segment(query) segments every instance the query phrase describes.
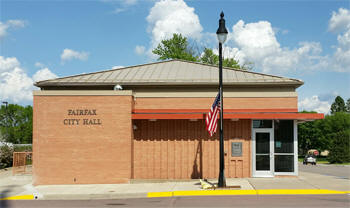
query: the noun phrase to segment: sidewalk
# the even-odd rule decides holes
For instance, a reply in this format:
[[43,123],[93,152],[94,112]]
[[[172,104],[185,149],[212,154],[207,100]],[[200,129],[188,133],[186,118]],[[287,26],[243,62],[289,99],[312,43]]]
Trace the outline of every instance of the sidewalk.
[[31,187],[32,180],[32,176],[30,175],[25,175],[13,176],[12,173],[12,168],[9,168],[5,169],[1,169],[0,172],[0,199],[5,197],[12,196],[16,196],[28,190],[27,187],[29,184]]
[[[54,199],[58,200],[63,199],[102,199],[133,198],[156,197],[166,196],[169,197],[174,196],[197,195],[240,195],[293,194],[341,194],[350,193],[350,180],[310,173],[300,172],[298,177],[294,178],[257,178],[227,179],[227,186],[241,185],[241,189],[223,190],[202,190],[198,179],[184,182],[166,182],[162,181],[156,182],[135,181],[129,184],[104,184],[82,185],[49,185],[31,186],[31,176],[26,175],[18,176],[12,176],[11,170],[7,171],[0,171],[0,188],[1,198],[16,196],[14,199],[26,199],[30,198],[45,199]],[[209,180],[215,182],[215,180]]]

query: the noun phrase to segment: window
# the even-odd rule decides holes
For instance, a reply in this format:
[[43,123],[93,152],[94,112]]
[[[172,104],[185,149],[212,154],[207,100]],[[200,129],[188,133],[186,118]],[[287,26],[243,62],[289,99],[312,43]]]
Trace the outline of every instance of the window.
[[274,127],[275,147],[274,149],[275,153],[294,153],[294,144],[293,146],[294,139],[294,135],[293,124],[294,126],[293,120],[278,120],[274,121]]
[[275,172],[294,172],[294,156],[292,155],[275,155]]
[[275,120],[274,123],[274,141],[275,163],[275,172],[294,172],[294,121],[292,120]]
[[253,128],[272,128],[272,120],[253,120]]

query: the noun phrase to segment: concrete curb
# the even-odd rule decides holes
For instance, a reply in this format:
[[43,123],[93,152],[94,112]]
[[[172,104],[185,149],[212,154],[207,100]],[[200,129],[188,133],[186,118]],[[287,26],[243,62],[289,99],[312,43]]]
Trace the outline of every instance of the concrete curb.
[[132,198],[145,198],[147,197],[147,193],[127,193],[123,194],[57,194],[43,195],[43,197],[41,198],[38,199],[40,200],[83,200],[102,199],[113,199]]
[[218,195],[310,195],[333,194],[346,194],[350,193],[350,191],[341,191],[322,189],[294,189],[296,190],[290,189],[268,189],[264,190],[204,190],[182,191],[160,192],[148,192],[147,197],[163,197],[186,196],[208,196],[213,195],[211,196]]
[[13,196],[2,198],[0,200],[32,200],[34,199],[34,195],[20,195],[18,196]]
[[159,192],[137,193],[113,194],[54,194],[44,195],[38,199],[33,195],[28,195],[12,196],[0,199],[1,200],[32,200],[36,199],[41,200],[82,200],[105,199],[142,198],[170,197],[185,196],[207,196],[230,195],[309,195],[346,194],[350,194],[350,191],[341,191],[322,189],[268,189],[264,190],[202,190],[180,191]]
[[127,194],[54,194],[44,195],[41,197],[35,198],[35,196],[33,195],[25,195],[13,196],[2,198],[0,200],[33,200],[37,199],[38,200],[83,200],[104,199],[113,199],[134,198],[147,198],[147,193],[131,193]]

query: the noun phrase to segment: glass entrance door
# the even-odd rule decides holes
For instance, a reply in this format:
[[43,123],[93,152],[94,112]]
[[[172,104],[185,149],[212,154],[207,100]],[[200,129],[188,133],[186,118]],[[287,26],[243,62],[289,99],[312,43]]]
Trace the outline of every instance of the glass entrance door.
[[253,130],[253,176],[256,177],[272,177],[273,175],[274,159],[273,154],[274,156],[273,150],[274,152],[273,145],[273,131],[271,130],[257,129]]

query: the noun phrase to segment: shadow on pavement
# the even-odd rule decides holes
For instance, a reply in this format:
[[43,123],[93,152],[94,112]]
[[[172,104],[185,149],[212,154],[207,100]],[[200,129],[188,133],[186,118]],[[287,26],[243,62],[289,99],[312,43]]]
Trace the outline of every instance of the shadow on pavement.
[[[9,196],[8,194],[10,191],[10,189],[6,189],[0,192],[0,199],[5,198]],[[6,200],[0,200],[0,206],[1,208],[5,208],[9,207],[8,201]]]

